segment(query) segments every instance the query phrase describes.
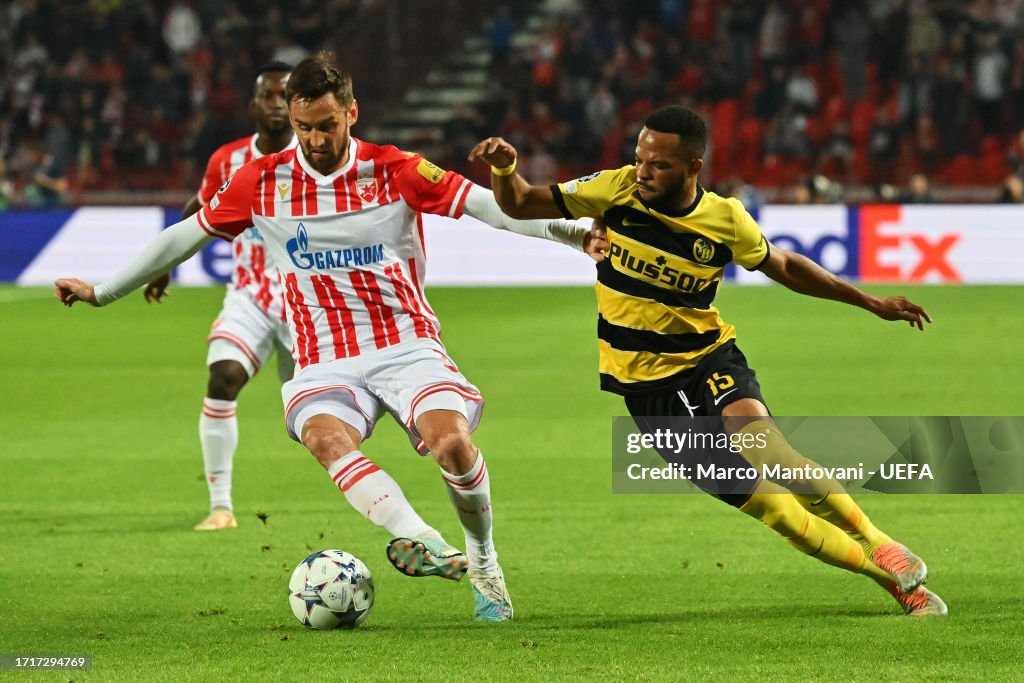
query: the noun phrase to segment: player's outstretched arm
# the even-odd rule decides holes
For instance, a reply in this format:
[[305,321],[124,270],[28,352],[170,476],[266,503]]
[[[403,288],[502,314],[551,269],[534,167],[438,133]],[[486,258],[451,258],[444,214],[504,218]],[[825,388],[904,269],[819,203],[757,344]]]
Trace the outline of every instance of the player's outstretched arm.
[[492,167],[491,186],[495,198],[504,213],[513,218],[521,219],[561,218],[563,214],[555,202],[550,189],[544,186],[533,186],[516,172],[518,153],[512,145],[500,137],[490,137],[477,144],[469,154],[469,161],[482,160]]
[[597,261],[603,260],[603,253],[608,247],[604,231],[590,228],[583,224],[562,219],[556,220],[520,220],[509,217],[501,210],[492,192],[474,184],[468,190],[464,207],[464,213],[490,226],[522,235],[555,241],[585,252]]
[[921,306],[901,296],[877,297],[868,294],[823,268],[805,256],[772,246],[768,259],[759,269],[768,277],[794,291],[806,295],[838,301],[863,308],[886,320],[904,320],[923,331],[925,322],[932,323],[931,318]]
[[60,278],[55,283],[55,297],[68,307],[77,301],[84,301],[94,306],[101,306],[121,298],[150,280],[160,273],[164,273],[186,260],[213,239],[203,230],[196,216],[191,216],[161,232],[127,267],[105,282],[93,288],[89,283],[73,278]]
[[[157,276],[148,283],[143,291],[144,298],[147,303],[161,303],[164,297],[169,295],[167,289],[169,285],[171,276],[170,272],[166,272]],[[186,204],[182,212],[182,219],[187,218],[197,213],[202,207],[202,203],[198,195],[194,195]]]

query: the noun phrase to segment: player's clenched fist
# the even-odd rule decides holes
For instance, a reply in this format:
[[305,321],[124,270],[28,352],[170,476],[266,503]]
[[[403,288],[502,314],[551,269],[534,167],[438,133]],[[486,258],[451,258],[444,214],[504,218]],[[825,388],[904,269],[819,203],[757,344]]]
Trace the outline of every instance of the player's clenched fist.
[[517,157],[517,151],[511,144],[500,137],[489,137],[477,144],[467,158],[471,161],[481,159],[492,166],[498,168],[504,168],[510,166]]
[[76,278],[62,278],[55,281],[55,295],[58,300],[66,306],[70,307],[77,301],[83,301],[93,306],[99,306],[96,299],[93,286],[83,281]]

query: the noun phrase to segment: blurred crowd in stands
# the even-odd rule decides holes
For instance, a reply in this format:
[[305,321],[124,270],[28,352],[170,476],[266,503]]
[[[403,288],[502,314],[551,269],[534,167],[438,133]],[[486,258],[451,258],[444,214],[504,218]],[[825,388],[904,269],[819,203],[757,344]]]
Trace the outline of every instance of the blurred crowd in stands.
[[[439,161],[478,178],[482,170],[464,167],[465,152],[482,137],[498,132],[522,151],[524,171],[535,183],[631,162],[637,133],[647,112],[665,103],[683,103],[702,112],[712,128],[704,180],[722,191],[758,199],[758,188],[787,188],[777,199],[808,202],[841,200],[844,186],[872,187],[880,200],[930,201],[933,186],[1001,186],[1005,201],[1024,201],[1020,178],[1024,165],[1024,0],[585,0],[561,5],[575,8],[546,29],[528,52],[513,47],[525,13],[537,3],[497,4],[487,30],[493,59],[485,98],[480,106],[456,105],[445,128],[446,149]],[[28,205],[49,206],[61,203],[69,191],[195,188],[205,161],[218,145],[252,130],[245,104],[255,68],[272,58],[292,62],[325,45],[340,51],[332,32],[369,0],[293,0],[286,5],[268,0],[10,0],[0,5],[0,208],[13,197]]]
[[749,186],[791,188],[784,198],[793,201],[831,201],[841,185],[870,185],[878,199],[928,201],[919,184],[1003,186],[1006,200],[1022,201],[1019,176],[1024,164],[1024,0],[591,0],[542,36],[528,55],[509,49],[517,26],[503,16],[491,24],[493,62],[491,91],[485,105],[452,121],[453,161],[469,140],[497,130],[530,157],[527,169],[535,180],[552,179],[569,164],[580,172],[632,163],[636,136],[645,113],[662,104],[683,103],[701,112],[710,124],[711,136],[704,179],[728,190]]
[[69,188],[91,190],[173,189],[197,187],[206,159],[219,145],[252,131],[252,123],[245,106],[255,70],[273,58],[293,63],[330,41],[332,31],[362,4],[357,0],[292,0],[287,4],[264,0],[13,0],[0,3],[0,206],[12,200],[32,206],[51,206],[61,203]]

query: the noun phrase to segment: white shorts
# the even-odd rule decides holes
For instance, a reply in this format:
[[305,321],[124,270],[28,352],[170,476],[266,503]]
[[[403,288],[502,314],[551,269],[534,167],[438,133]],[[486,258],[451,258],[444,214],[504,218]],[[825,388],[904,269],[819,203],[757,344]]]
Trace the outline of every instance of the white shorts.
[[290,332],[286,321],[270,317],[254,302],[248,293],[230,288],[224,298],[222,310],[213,324],[208,340],[207,365],[226,360],[233,360],[242,364],[251,379],[255,375],[273,352],[277,350],[279,375],[282,381],[288,381],[294,375],[294,364],[291,354],[291,341]]
[[479,425],[484,402],[478,390],[463,376],[440,343],[431,339],[416,340],[351,358],[339,359],[311,365],[297,371],[294,378],[281,387],[288,434],[299,442],[305,421],[318,414],[330,414],[359,430],[362,441],[368,439],[376,423],[385,411],[390,412],[405,429],[415,449],[423,456],[429,452],[418,433],[416,421],[422,413],[439,409],[457,411],[467,419],[471,432]]

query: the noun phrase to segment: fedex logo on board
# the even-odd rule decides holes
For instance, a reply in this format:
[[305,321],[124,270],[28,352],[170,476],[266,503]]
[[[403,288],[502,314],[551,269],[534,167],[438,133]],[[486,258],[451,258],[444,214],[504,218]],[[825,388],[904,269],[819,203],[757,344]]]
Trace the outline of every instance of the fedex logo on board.
[[949,211],[948,207],[916,205],[912,206],[871,205],[860,207],[828,206],[799,207],[783,206],[763,207],[759,219],[766,235],[776,247],[802,254],[847,279],[880,282],[913,282],[932,281],[955,283],[963,280],[960,270],[964,265],[964,254],[957,251],[966,238],[961,228],[964,214]]
[[[861,263],[859,276],[865,281],[938,281],[952,283],[963,281],[954,264],[952,252],[962,238],[961,232],[950,228],[946,220],[929,220],[927,213],[942,211],[941,207],[908,207],[889,205],[861,206],[859,213]],[[924,209],[924,215],[915,215],[916,220],[909,220],[908,209]]]

